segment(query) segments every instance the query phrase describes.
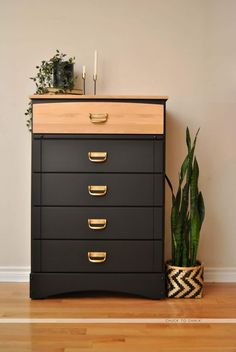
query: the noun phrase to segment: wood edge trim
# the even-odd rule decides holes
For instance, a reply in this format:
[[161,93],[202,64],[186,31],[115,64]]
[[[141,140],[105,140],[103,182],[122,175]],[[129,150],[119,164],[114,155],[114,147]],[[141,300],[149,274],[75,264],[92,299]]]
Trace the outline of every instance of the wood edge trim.
[[81,100],[92,99],[96,100],[105,99],[109,99],[111,100],[116,99],[127,100],[131,99],[138,100],[166,100],[166,101],[170,98],[167,96],[115,96],[107,95],[109,96],[103,95],[105,96],[99,95],[96,96],[92,95],[84,95],[64,94],[45,94],[39,95],[35,94],[35,95],[28,96],[30,100],[45,99],[53,99],[51,100],[58,99],[69,99],[67,100],[74,99],[83,99]]

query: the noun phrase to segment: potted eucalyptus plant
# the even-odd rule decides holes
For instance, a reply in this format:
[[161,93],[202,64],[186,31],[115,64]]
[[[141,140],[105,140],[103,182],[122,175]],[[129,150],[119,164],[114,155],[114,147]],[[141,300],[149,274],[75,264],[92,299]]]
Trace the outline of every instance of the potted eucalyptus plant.
[[170,188],[172,195],[171,222],[172,258],[167,264],[167,291],[168,297],[177,298],[201,298],[203,289],[203,266],[197,258],[198,248],[201,228],[205,215],[205,209],[203,197],[198,187],[199,173],[199,168],[197,160],[195,156],[195,150],[197,138],[199,130],[198,130],[192,143],[188,127],[186,133],[187,155],[183,162],[180,170],[178,188],[175,195],[171,182],[166,175],[167,182]]
[[[52,93],[56,94],[61,93],[65,93],[72,90],[74,87],[74,69],[75,57],[67,58],[66,54],[62,53],[58,50],[56,50],[56,54],[51,58],[47,61],[43,60],[40,65],[36,66],[37,72],[35,76],[29,78],[35,82],[36,88],[35,94],[41,94]],[[32,110],[32,106],[30,101],[28,107],[25,114],[28,118],[26,123],[30,131],[31,130]]]

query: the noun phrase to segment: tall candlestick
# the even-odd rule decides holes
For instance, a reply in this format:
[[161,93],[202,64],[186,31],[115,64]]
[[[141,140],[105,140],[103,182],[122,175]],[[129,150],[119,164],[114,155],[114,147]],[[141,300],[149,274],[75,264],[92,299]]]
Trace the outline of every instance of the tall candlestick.
[[97,75],[97,71],[98,57],[97,50],[95,50],[94,55],[94,72],[93,76],[94,86],[94,95],[96,95],[96,89]]
[[83,86],[83,93],[85,96],[86,93],[85,88],[86,74],[86,68],[84,65],[82,68],[82,72]]

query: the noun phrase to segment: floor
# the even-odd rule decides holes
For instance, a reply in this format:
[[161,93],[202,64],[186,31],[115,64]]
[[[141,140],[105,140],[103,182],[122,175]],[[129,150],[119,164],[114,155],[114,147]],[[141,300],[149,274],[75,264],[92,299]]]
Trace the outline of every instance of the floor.
[[[236,352],[236,284],[209,284],[205,286],[204,299],[188,300],[169,299],[157,301],[132,296],[113,294],[84,294],[31,301],[28,296],[28,283],[0,283],[0,352],[34,351],[41,352],[75,352],[79,351],[94,352],[147,351],[174,352],[203,351]],[[197,318],[203,318],[202,324]],[[203,319],[214,319],[209,322]],[[222,319],[229,319],[227,323]],[[129,320],[118,320],[125,318]]]

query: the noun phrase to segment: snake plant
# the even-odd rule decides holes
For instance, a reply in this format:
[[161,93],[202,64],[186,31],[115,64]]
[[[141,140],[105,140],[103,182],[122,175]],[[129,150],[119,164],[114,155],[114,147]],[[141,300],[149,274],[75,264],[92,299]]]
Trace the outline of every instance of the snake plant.
[[171,264],[177,266],[193,266],[197,265],[197,253],[201,229],[205,214],[204,200],[202,194],[198,189],[199,169],[198,163],[194,153],[199,130],[198,130],[192,144],[189,130],[187,127],[186,132],[187,155],[182,164],[179,175],[179,182],[177,191],[175,195],[171,182],[166,175],[167,182],[172,193],[171,224],[172,248],[172,260]]

